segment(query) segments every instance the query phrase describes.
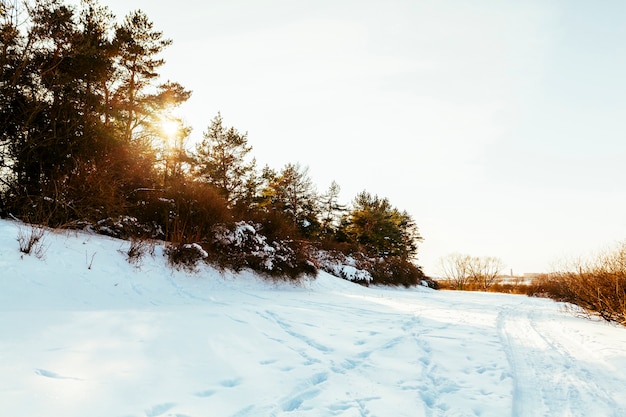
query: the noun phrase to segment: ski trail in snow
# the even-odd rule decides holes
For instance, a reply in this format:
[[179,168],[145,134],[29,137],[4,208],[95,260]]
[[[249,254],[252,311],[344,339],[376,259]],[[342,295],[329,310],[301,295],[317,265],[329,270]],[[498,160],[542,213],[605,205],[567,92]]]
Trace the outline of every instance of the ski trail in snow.
[[531,312],[529,318],[531,327],[537,332],[552,351],[557,352],[564,360],[566,374],[565,378],[567,385],[568,415],[577,416],[589,416],[599,412],[606,416],[619,417],[626,416],[626,408],[620,408],[613,398],[624,394],[618,387],[625,388],[622,383],[616,385],[618,389],[606,383],[602,384],[598,381],[606,381],[606,377],[598,377],[599,365],[592,365],[588,362],[583,362],[575,358],[571,352],[563,343],[563,333],[556,332],[552,327],[548,333],[538,330],[536,315]]
[[574,358],[558,339],[560,336],[555,332],[539,331],[534,315],[531,310],[516,306],[502,308],[498,316],[497,327],[513,373],[514,385],[512,412],[513,417],[533,417],[538,415],[572,417],[623,417],[626,413],[612,398],[616,395],[623,395],[623,392],[610,392],[616,390],[599,384],[603,379],[594,374],[594,364]]
[[[542,387],[539,380],[541,374],[536,371],[538,352],[546,349],[545,345],[540,344],[540,339],[537,334],[530,331],[527,319],[512,308],[506,307],[498,315],[497,326],[513,375],[514,387],[512,401],[512,417],[531,417],[532,412],[538,415],[552,415],[546,406],[542,393]],[[533,404],[529,410],[524,406]]]

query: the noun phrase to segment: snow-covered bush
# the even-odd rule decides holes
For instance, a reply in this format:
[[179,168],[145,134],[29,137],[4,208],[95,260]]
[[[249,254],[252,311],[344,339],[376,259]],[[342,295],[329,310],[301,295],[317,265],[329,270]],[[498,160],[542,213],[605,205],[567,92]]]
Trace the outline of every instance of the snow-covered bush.
[[331,274],[350,281],[365,285],[379,284],[384,285],[402,285],[407,287],[418,285],[422,285],[437,289],[436,283],[424,276],[420,268],[410,262],[396,257],[382,258],[372,258],[358,252],[347,255],[343,252],[331,250],[316,250],[314,254],[315,262],[319,268]]
[[138,238],[142,237],[157,238],[163,238],[164,234],[160,226],[154,222],[144,223],[146,222],[140,222],[136,217],[128,216],[119,216],[114,218],[110,217],[99,221],[91,227],[95,232],[101,234],[117,238]]
[[373,278],[369,271],[361,268],[368,262],[365,257],[357,255],[353,257],[337,251],[329,251],[319,250],[315,252],[315,258],[319,268],[335,276],[351,281],[367,285],[371,282]]
[[169,264],[175,267],[180,267],[189,270],[194,270],[199,262],[207,259],[208,254],[199,243],[189,243],[187,244],[171,244],[166,247],[165,254],[168,258]]
[[287,276],[295,278],[303,274],[312,274],[316,271],[313,265],[309,260],[305,249],[295,241],[268,241],[267,237],[260,233],[261,226],[257,224],[242,221],[231,224],[221,224],[214,227],[213,246],[218,257],[217,262],[222,266],[237,270],[247,268],[273,276]]

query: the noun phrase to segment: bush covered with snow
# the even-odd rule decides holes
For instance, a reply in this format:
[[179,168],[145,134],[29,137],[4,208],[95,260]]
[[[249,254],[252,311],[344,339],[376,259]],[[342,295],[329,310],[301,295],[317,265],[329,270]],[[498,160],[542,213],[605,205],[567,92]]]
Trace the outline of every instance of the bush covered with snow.
[[347,255],[338,251],[329,251],[317,250],[314,253],[317,264],[320,269],[333,275],[350,281],[368,285],[373,280],[372,275],[366,270],[361,268],[366,263],[366,259],[362,256],[356,255]]
[[436,283],[425,276],[419,267],[405,260],[397,258],[371,258],[359,252],[347,254],[340,251],[328,250],[316,250],[314,255],[317,266],[326,272],[350,281],[365,285],[375,284],[388,285],[399,285],[408,286],[422,285],[437,289]]
[[153,221],[147,222],[139,221],[136,217],[128,216],[119,216],[115,217],[110,217],[99,221],[89,227],[97,233],[113,237],[126,239],[129,238],[155,238],[160,239],[164,238],[164,233],[160,225]]
[[165,254],[168,258],[170,265],[188,270],[194,270],[198,263],[204,260],[208,257],[208,253],[202,248],[202,246],[196,243],[192,243],[190,244],[171,244],[166,247]]
[[291,241],[268,241],[267,237],[260,233],[260,225],[242,221],[229,224],[219,224],[214,229],[212,246],[215,250],[216,260],[221,266],[225,266],[237,271],[246,268],[274,276],[284,275],[294,278],[304,274],[311,275],[315,273],[315,268],[308,258],[305,248],[297,242]]

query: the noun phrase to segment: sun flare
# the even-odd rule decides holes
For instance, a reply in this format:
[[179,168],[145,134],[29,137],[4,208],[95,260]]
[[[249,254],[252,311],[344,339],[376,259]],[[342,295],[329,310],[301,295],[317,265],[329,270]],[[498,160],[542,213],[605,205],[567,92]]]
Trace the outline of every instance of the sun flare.
[[180,130],[180,124],[178,120],[166,117],[162,117],[160,124],[160,128],[163,134],[169,138],[173,138],[177,135]]

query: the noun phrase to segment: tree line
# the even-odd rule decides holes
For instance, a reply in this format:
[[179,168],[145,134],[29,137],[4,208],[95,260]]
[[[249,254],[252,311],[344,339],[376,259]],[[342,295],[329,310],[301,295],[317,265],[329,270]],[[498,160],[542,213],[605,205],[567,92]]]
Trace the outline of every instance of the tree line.
[[414,285],[423,277],[420,267],[414,263],[421,238],[416,223],[408,213],[393,206],[388,199],[362,191],[348,206],[339,202],[340,186],[333,182],[326,192],[318,193],[305,167],[290,162],[281,168],[257,167],[247,135],[225,124],[220,113],[212,118],[200,142],[190,148],[187,143],[191,130],[174,111],[191,97],[191,91],[174,81],[161,82],[158,71],[165,63],[160,54],[172,43],[141,10],[132,11],[119,22],[109,9],[94,0],[82,0],[79,7],[69,5],[63,0],[14,1],[0,0],[0,213],[51,226],[79,227],[88,225],[127,237],[156,237],[175,244],[199,243],[211,250],[215,228],[249,222],[271,242],[281,242],[296,254],[295,275],[311,263],[311,248],[362,259],[379,279]]

